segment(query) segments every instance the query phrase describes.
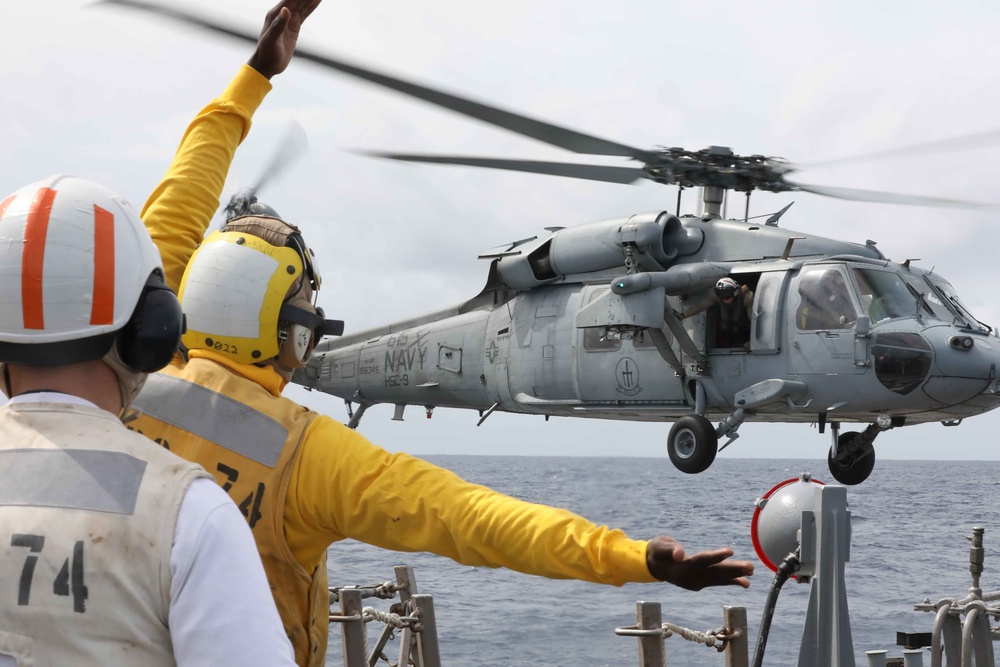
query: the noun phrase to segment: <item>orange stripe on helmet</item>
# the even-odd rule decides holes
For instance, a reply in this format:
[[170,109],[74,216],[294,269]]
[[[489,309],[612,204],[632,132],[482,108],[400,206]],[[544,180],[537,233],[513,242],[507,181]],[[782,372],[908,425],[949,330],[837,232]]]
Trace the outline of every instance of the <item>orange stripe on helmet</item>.
[[49,188],[40,188],[35,195],[28,214],[24,236],[25,244],[22,253],[22,310],[25,329],[44,329],[43,288],[43,265],[48,223],[56,191]]
[[4,200],[0,202],[0,218],[2,218],[6,210],[11,202],[16,198],[15,195],[11,195]]
[[93,299],[90,325],[112,324],[114,316],[115,259],[114,226],[114,214],[94,204],[95,223],[94,230],[94,266]]

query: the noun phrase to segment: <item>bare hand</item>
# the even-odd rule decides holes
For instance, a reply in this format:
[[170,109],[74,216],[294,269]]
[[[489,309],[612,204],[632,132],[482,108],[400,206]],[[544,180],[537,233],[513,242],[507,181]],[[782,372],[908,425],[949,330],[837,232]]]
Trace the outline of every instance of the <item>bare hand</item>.
[[267,12],[256,50],[246,63],[268,79],[284,71],[287,67],[293,55],[302,23],[318,5],[321,0],[283,0]]
[[749,588],[748,577],[753,574],[754,566],[750,561],[728,560],[734,553],[732,549],[726,548],[700,552],[690,556],[686,555],[680,543],[668,536],[658,536],[647,544],[646,559],[649,572],[656,578],[688,590],[697,591],[709,586],[736,585]]

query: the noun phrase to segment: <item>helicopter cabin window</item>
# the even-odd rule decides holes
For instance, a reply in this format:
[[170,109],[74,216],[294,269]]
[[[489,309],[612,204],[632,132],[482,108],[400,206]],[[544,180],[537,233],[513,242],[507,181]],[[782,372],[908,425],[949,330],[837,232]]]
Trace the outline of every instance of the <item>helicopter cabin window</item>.
[[820,266],[807,268],[800,273],[798,285],[799,304],[796,313],[796,325],[801,330],[849,329],[858,318],[857,312],[850,298],[850,294],[844,274],[835,267]]
[[606,327],[587,327],[584,331],[584,349],[588,351],[611,351],[620,349],[621,345],[621,339],[606,336]]
[[[634,349],[655,349],[656,346],[648,330],[641,330],[633,334],[632,342]],[[665,326],[661,331],[664,335],[668,345],[672,345],[673,341],[673,335]]]
[[[620,349],[621,345],[620,338],[607,336],[607,327],[588,327],[584,328],[583,341],[583,346],[586,351],[614,351]],[[594,289],[591,293],[587,303],[590,303],[607,292],[608,288],[602,289]]]

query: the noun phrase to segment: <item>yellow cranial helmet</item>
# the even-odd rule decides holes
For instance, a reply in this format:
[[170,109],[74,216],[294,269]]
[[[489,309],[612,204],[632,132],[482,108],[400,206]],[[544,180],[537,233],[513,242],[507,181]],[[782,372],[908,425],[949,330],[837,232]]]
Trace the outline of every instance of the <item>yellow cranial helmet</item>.
[[342,334],[343,323],[324,319],[322,311],[314,305],[313,298],[321,284],[312,253],[305,244],[297,228],[277,218],[264,215],[251,215],[231,220],[224,229],[208,236],[194,254],[184,274],[179,294],[187,319],[188,328],[182,339],[185,348],[212,350],[241,363],[253,364],[275,361],[281,368],[292,369],[305,364],[319,336]]

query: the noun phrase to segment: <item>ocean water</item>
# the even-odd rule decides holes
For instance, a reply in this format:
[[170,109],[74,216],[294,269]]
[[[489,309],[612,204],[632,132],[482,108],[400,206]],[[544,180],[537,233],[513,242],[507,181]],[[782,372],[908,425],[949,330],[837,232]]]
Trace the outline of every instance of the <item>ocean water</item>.
[[[609,458],[461,456],[427,456],[428,460],[469,480],[525,500],[567,508],[598,523],[620,528],[636,539],[668,534],[678,539],[689,552],[728,546],[757,565],[750,589],[719,587],[692,593],[664,583],[609,586],[573,581],[550,580],[503,570],[466,567],[436,555],[387,552],[349,540],[331,546],[328,557],[331,585],[367,585],[394,579],[393,565],[413,566],[420,592],[433,595],[443,664],[518,667],[546,665],[638,666],[638,640],[614,635],[615,627],[633,625],[637,600],[661,602],[664,620],[702,632],[721,626],[723,605],[747,607],[751,654],[773,574],[757,561],[749,535],[755,500],[779,482],[809,471],[819,480],[831,482],[825,460],[719,459],[707,472],[690,477],[675,470],[667,458]],[[851,555],[845,572],[857,665],[866,665],[865,650],[888,649],[890,657],[903,654],[895,644],[896,631],[931,631],[932,614],[913,611],[913,605],[927,598],[964,597],[970,585],[968,536],[974,526],[984,526],[986,562],[980,586],[986,591],[1000,590],[1000,462],[880,461],[866,483],[847,489],[852,519]],[[764,665],[796,665],[809,587],[789,580],[782,589],[771,626]],[[724,656],[710,648],[672,636],[665,641],[668,666],[724,665]],[[339,625],[332,625],[327,665],[342,665]],[[368,604],[385,610],[384,602],[364,601]],[[398,649],[394,643],[389,654],[394,663]]]

